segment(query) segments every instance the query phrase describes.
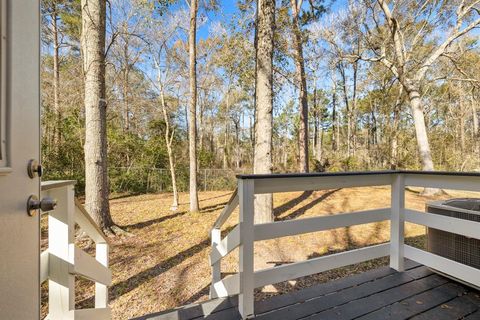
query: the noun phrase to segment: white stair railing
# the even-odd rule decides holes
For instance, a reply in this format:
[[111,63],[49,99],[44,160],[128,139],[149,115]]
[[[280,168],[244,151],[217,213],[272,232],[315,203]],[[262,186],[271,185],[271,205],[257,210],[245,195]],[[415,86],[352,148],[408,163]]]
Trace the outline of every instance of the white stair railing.
[[[108,304],[108,287],[111,283],[111,272],[108,267],[108,240],[75,196],[74,187],[76,181],[46,181],[41,184],[42,196],[49,196],[57,201],[57,206],[54,211],[45,212],[48,216],[48,248],[41,253],[41,282],[48,280],[48,319],[111,319],[111,313]],[[80,276],[95,282],[95,308],[87,309],[75,309],[75,276]],[[75,224],[95,242],[96,250],[94,258],[75,245]]]
[[[238,294],[238,307],[240,313],[244,319],[254,316],[254,289],[260,287],[386,256],[390,256],[390,267],[402,272],[405,257],[480,287],[480,270],[459,263],[404,244],[404,225],[405,221],[467,236],[480,239],[480,223],[405,209],[405,186],[461,190],[480,191],[480,173],[421,172],[413,171],[383,171],[383,172],[264,175],[244,175],[239,177],[237,189],[215,223],[211,232],[212,248],[210,255],[210,263],[212,267],[212,283],[210,289],[210,298],[230,296]],[[367,186],[391,186],[391,207],[365,211],[254,225],[254,195],[259,194],[285,192],[334,189]],[[390,220],[391,230],[390,242],[266,269],[254,271],[254,256],[253,247],[254,241],[259,241],[368,223],[378,222]],[[222,258],[238,247],[239,249],[239,273],[222,278],[220,267]],[[237,206],[240,206],[239,223],[222,239],[220,229]]]

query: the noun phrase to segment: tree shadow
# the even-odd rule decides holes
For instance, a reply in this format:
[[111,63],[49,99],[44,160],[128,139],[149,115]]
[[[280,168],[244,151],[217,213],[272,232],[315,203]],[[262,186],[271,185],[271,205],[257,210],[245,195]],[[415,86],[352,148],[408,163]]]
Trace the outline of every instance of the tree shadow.
[[[295,291],[298,292],[305,290],[309,290],[308,288],[330,282],[353,275],[353,274],[366,272],[370,270],[381,268],[383,266],[388,266],[388,256],[362,262],[352,265],[332,269],[319,273],[325,275],[324,279],[316,277],[317,274],[301,277],[280,283],[272,284],[277,292],[262,292],[262,288],[255,289],[257,303],[261,300],[268,301],[263,307],[271,305],[275,302],[282,301],[291,301]],[[364,245],[352,244],[350,248],[331,249],[327,252],[314,252],[308,255],[307,260],[336,254],[359,248],[367,247],[370,245]],[[426,236],[424,235],[405,237],[405,244],[411,245],[421,249],[425,249]],[[275,266],[291,263],[293,261],[276,261]],[[262,308],[262,303],[260,302],[258,307]],[[301,299],[305,299],[304,295]]]
[[223,194],[207,198],[203,199],[200,199],[199,202],[202,202],[215,199],[224,197],[232,195],[233,192],[229,192],[224,194]]
[[[186,214],[190,212],[188,211],[182,211],[166,216],[164,216],[149,220],[137,223],[127,225],[123,225],[119,227],[129,230],[136,229],[141,229],[149,226],[155,224],[159,223],[185,215]],[[200,210],[200,212],[204,213],[208,213],[216,211],[222,208],[228,203],[226,202],[222,203],[220,203],[205,207]]]
[[[131,193],[119,195],[112,197],[110,197],[108,201],[126,199],[121,201],[116,201],[116,203],[123,203],[132,202],[132,200],[127,198],[144,195],[149,195],[148,193],[137,192],[135,193]],[[155,198],[148,198],[146,199],[136,199],[135,202],[143,202],[159,200]],[[152,194],[150,195],[155,195],[156,194]]]
[[277,217],[282,214],[293,208],[305,200],[313,194],[313,191],[304,191],[301,195],[296,198],[292,199],[287,202],[276,208],[274,208],[274,212],[273,213],[274,217]]
[[[187,299],[180,302],[178,305],[186,305],[194,303],[198,300],[204,296],[208,296],[209,295],[210,287],[210,283],[209,283]],[[227,276],[237,274],[233,272],[222,272],[222,279],[226,277]]]
[[[211,242],[208,237],[199,243],[187,249],[180,252],[174,256],[163,261],[134,275],[127,279],[119,282],[110,287],[109,294],[111,302],[124,294],[133,290],[142,284],[160,275],[181,263],[187,259],[207,248],[210,247]],[[228,234],[234,227],[229,227],[223,232]]]
[[206,295],[207,296],[209,295],[210,285],[211,284],[208,284],[202,288],[190,297],[187,299],[181,302],[179,305],[186,305],[191,304],[195,302],[202,297]]
[[229,201],[215,204],[209,206],[203,207],[200,210],[200,212],[205,213],[209,213],[215,211],[219,209],[223,209],[228,203],[228,202]]
[[[112,285],[109,289],[109,295],[110,301],[114,301],[121,296],[133,290],[148,281],[166,272],[175,266],[181,263],[185,260],[200,252],[210,246],[210,239],[204,239],[203,241],[187,249],[180,252],[176,255],[138,273],[124,280]],[[94,301],[94,297],[90,297],[79,302],[78,303],[79,308],[91,307]]]
[[185,304],[172,310],[167,310],[153,313],[134,318],[131,320],[142,320],[165,319],[187,320],[190,319],[206,319],[217,320],[222,319],[237,320],[241,320],[242,318],[238,310],[238,297],[237,295],[231,296],[198,303],[189,304]]
[[119,227],[129,230],[136,229],[141,229],[150,226],[154,224],[161,223],[167,220],[173,219],[186,214],[189,211],[181,211],[183,212],[178,212],[171,215],[165,216],[137,223],[127,225],[123,225]]
[[[339,189],[329,190],[331,191],[326,192],[319,197],[307,204],[287,215],[283,217],[276,219],[279,221],[291,220],[296,218],[302,215],[308,210],[312,208],[332,195],[338,191],[342,189],[340,187]],[[305,191],[299,198],[305,195],[305,193],[310,192],[310,195],[312,191]],[[298,198],[297,198],[293,200],[297,200]],[[293,201],[288,201],[291,202]]]

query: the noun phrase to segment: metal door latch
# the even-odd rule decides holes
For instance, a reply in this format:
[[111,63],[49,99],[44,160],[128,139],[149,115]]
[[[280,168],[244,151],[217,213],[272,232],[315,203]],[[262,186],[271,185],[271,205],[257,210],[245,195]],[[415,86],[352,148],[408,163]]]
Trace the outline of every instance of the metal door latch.
[[27,169],[28,175],[30,178],[41,177],[43,173],[43,169],[41,164],[39,164],[37,160],[33,159],[29,160]]
[[57,201],[49,197],[45,197],[41,199],[40,201],[36,195],[32,195],[28,198],[27,203],[27,211],[28,215],[33,216],[34,216],[36,211],[40,209],[42,212],[51,211],[55,209],[57,205]]

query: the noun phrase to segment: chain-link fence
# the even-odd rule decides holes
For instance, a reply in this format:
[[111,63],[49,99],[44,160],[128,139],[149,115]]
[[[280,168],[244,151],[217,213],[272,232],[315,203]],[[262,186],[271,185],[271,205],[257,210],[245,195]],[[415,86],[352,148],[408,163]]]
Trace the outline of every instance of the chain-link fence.
[[[172,185],[170,171],[169,169],[161,168],[125,167],[109,167],[110,186],[111,192],[118,193],[149,193],[172,192]],[[199,169],[197,176],[198,190],[203,191],[230,190],[235,188],[236,184],[236,180],[235,176],[238,174],[249,173],[245,170],[217,169]],[[181,192],[188,191],[189,187],[189,173],[188,168],[176,168],[176,179],[178,191]]]

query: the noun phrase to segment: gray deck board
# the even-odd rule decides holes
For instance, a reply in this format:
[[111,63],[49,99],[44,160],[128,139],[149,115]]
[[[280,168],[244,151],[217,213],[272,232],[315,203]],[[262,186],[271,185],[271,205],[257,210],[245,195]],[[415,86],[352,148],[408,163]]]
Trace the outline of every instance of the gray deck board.
[[424,320],[428,319],[443,320],[449,320],[462,319],[467,316],[476,312],[480,309],[480,298],[478,297],[478,293],[470,292],[445,303],[440,305],[423,313],[412,318],[412,320]]
[[358,318],[358,320],[385,320],[392,319],[399,320],[406,319],[426,311],[432,308],[447,302],[461,295],[465,292],[465,288],[454,283],[447,283],[434,289],[416,295],[387,306]]
[[480,310],[478,311],[477,311],[473,313],[466,317],[465,316],[465,320],[480,320]]
[[[342,290],[338,291],[334,293],[319,297],[278,310],[257,316],[257,320],[298,319],[304,317],[347,303],[356,299],[368,296],[380,291],[386,290],[390,288],[406,283],[414,281],[416,280],[407,273],[411,272],[410,270],[403,273],[395,273],[389,276],[380,279]],[[424,266],[419,268],[426,269]]]
[[371,295],[367,297],[355,300],[343,305],[335,307],[326,311],[314,315],[306,318],[310,320],[327,319],[346,319],[354,319],[379,309],[417,294],[437,287],[448,282],[448,280],[438,275],[430,275],[430,276],[414,281],[409,282],[381,292]]
[[[274,296],[267,300],[259,301],[255,302],[255,310],[257,314],[260,314],[308,300],[317,297],[355,286],[394,274],[396,271],[388,267],[381,267],[379,268],[332,281],[303,289],[286,294]],[[408,259],[405,264],[405,269],[408,270],[419,267],[420,265]]]
[[[425,267],[407,260],[405,272],[397,272],[390,268],[384,267],[321,284],[264,300],[255,302],[256,320],[332,319],[345,320],[350,319],[369,320],[392,319],[413,319],[417,320],[430,319],[457,319],[480,320],[480,292],[437,274]],[[241,319],[237,309],[238,301],[237,297],[231,297],[220,299],[215,299],[200,303],[192,304],[171,310],[143,316],[135,319],[140,320],[198,320],[202,319],[215,320],[237,320]]]

